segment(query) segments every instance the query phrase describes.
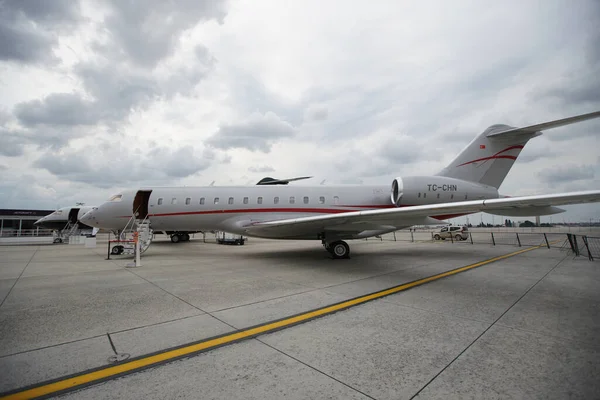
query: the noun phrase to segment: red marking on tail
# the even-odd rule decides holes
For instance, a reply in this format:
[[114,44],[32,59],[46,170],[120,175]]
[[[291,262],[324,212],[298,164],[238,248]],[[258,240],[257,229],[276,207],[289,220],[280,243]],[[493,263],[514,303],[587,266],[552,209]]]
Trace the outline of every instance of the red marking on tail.
[[[493,159],[508,159],[515,160],[518,158],[515,156],[505,155],[501,155],[502,153],[515,149],[522,149],[525,147],[522,145],[514,145],[516,146],[511,146],[504,149],[491,156],[478,159],[463,163],[457,166],[462,166],[482,161],[487,161]],[[485,148],[485,145],[480,145],[480,148]]]

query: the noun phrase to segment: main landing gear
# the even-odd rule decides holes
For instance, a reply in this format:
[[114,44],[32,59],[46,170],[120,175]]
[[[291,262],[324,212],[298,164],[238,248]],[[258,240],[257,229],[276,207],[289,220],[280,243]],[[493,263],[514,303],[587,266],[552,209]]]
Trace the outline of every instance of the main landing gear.
[[350,249],[348,244],[345,241],[340,240],[329,243],[323,241],[323,245],[328,252],[332,255],[334,259],[342,259],[349,258],[350,253]]
[[186,233],[175,233],[171,235],[171,241],[174,243],[176,243],[188,241],[190,240],[190,235]]

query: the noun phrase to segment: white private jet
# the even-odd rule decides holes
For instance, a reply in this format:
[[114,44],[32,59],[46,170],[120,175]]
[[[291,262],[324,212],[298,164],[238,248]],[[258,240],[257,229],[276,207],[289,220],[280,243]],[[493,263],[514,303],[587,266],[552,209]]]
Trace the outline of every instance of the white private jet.
[[46,216],[41,218],[34,222],[34,226],[54,230],[62,230],[69,225],[72,226],[77,223],[80,229],[91,229],[94,227],[88,226],[81,222],[81,217],[86,213],[95,207],[89,206],[77,206],[75,207],[63,207]]
[[222,187],[181,187],[143,188],[125,191],[111,197],[107,202],[85,214],[82,219],[86,225],[116,230],[126,218],[149,219],[152,229],[167,231],[194,231],[217,230],[261,238],[319,240],[334,258],[347,258],[351,252],[345,240],[365,238],[416,225],[436,225],[442,220],[477,212],[484,212],[506,216],[549,215],[564,211],[556,206],[600,201],[600,190],[520,197],[500,196],[498,189],[527,142],[545,130],[600,117],[600,111],[520,128],[503,125],[492,125],[472,141],[450,164],[435,175],[398,177],[389,185],[290,186],[286,184]]

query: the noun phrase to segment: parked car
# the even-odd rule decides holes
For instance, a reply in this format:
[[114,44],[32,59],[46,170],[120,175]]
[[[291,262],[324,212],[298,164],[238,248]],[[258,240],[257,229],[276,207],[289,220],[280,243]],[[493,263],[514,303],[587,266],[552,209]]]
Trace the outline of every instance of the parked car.
[[447,226],[442,228],[437,232],[433,236],[435,240],[444,240],[447,238],[452,238],[457,241],[464,240],[468,239],[469,235],[467,227],[463,226]]

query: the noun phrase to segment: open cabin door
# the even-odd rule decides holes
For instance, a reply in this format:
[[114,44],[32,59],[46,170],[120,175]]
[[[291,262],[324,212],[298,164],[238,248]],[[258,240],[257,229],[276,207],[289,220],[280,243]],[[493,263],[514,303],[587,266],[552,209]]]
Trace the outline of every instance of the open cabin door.
[[148,206],[150,197],[152,190],[141,190],[137,192],[137,193],[134,199],[133,206],[133,212],[137,219],[146,219],[148,215]]
[[78,214],[80,209],[78,208],[71,208],[69,212],[68,218],[68,222],[72,224],[74,224],[78,222]]

